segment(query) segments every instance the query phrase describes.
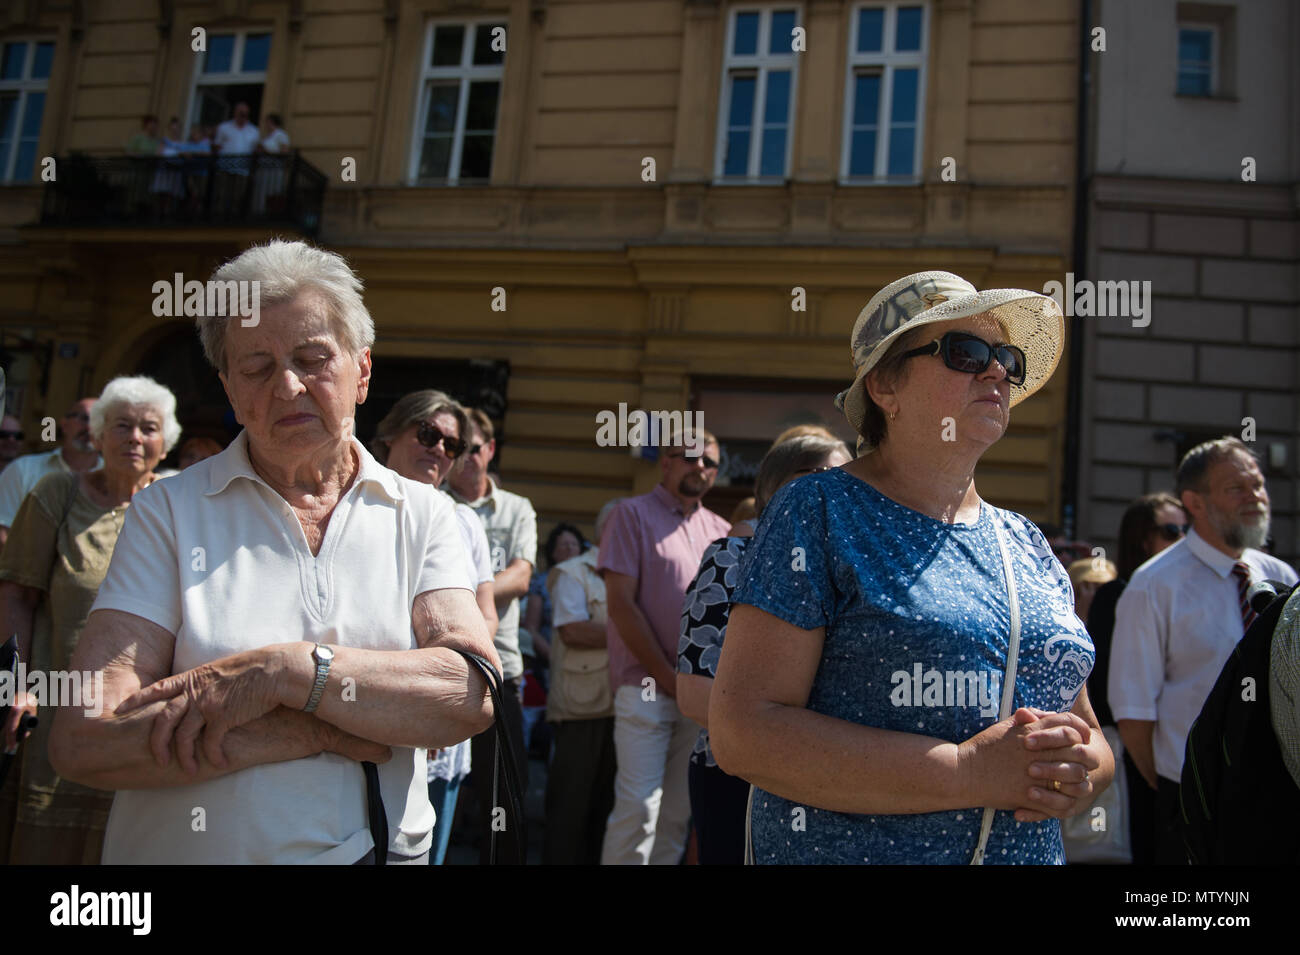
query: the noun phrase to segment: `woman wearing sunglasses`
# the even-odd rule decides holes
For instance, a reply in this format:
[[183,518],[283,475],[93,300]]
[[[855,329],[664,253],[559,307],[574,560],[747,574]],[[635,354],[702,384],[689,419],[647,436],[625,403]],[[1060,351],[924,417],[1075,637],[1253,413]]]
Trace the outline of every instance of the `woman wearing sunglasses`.
[[1063,330],[1061,310],[1051,298],[1023,290],[979,291],[950,272],[926,272],[895,281],[874,297],[858,317],[851,340],[857,379],[836,401],[862,437],[865,453],[851,464],[788,484],[772,499],[746,556],[710,701],[710,744],[721,769],[751,781],[751,850],[757,863],[1062,863],[1060,819],[1083,811],[1111,779],[1114,764],[1084,691],[1094,649],[1073,607],[1068,576],[1030,520],[980,500],[973,476],[982,454],[1006,433],[1010,408],[1042,387],[1060,360]]
[[[371,447],[376,459],[405,478],[440,487],[459,461],[467,446],[461,436],[469,431],[465,409],[441,391],[427,389],[408,394],[399,400],[379,424]],[[460,785],[471,769],[471,742],[467,740],[428,754],[428,793],[436,814],[429,865],[443,864],[450,837]],[[476,584],[475,599],[491,634],[498,626],[489,545],[481,521],[467,505],[455,503],[458,527],[466,550],[471,578]]]
[[[1096,649],[1095,667],[1089,681],[1090,699],[1102,727],[1115,724],[1109,705],[1107,680],[1117,603],[1134,571],[1141,565],[1185,536],[1189,526],[1186,513],[1177,499],[1170,493],[1161,492],[1141,496],[1128,506],[1120,521],[1117,578],[1101,586],[1095,593],[1087,619],[1088,629]],[[1150,865],[1154,863],[1155,800],[1154,791],[1141,775],[1130,755],[1125,750],[1122,761],[1128,784],[1130,844],[1133,865]]]

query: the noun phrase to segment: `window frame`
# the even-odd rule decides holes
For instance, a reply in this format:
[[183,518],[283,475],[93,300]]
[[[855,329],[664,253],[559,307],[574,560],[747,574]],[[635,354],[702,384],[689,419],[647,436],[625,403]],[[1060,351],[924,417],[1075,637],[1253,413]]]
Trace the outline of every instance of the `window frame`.
[[[45,93],[46,99],[42,106],[41,126],[43,130],[51,77],[54,73],[54,58],[57,54],[57,40],[52,37],[17,36],[3,38],[0,43],[4,45],[23,44],[29,48],[24,56],[23,76],[15,80],[0,79],[0,95],[16,93],[18,102],[14,128],[15,132],[9,155],[0,171],[0,185],[28,185],[36,181],[41,156],[34,156],[32,176],[26,179],[16,180],[13,175],[23,137],[21,131],[27,115],[30,93]],[[45,42],[52,45],[50,74],[43,78],[33,78],[31,74],[37,47]],[[37,150],[38,154],[42,131],[37,131]]]
[[[1175,42],[1176,59],[1175,82],[1175,95],[1193,99],[1217,98],[1221,96],[1222,40],[1220,24],[1202,20],[1177,20]],[[1181,33],[1185,30],[1205,32],[1210,35],[1209,90],[1205,93],[1184,93],[1179,90],[1179,79],[1183,72],[1183,61],[1178,49],[1181,44]]]
[[[495,166],[504,98],[506,59],[508,55],[509,18],[505,14],[458,17],[431,17],[426,20],[421,59],[416,78],[417,87],[405,181],[407,186],[425,188],[487,185],[492,181],[491,168],[486,179],[461,180],[459,172],[463,152],[470,85],[475,81],[494,80],[498,83],[498,99],[494,122],[491,165]],[[458,85],[457,107],[447,178],[423,180],[419,176],[419,167],[425,139],[424,119],[427,113],[431,88],[438,82],[456,78]],[[435,67],[431,65],[435,30],[436,26],[473,26],[474,30],[467,29],[462,43],[462,62],[454,67]],[[473,40],[480,25],[499,25],[506,28],[507,47],[499,64],[473,65]]]
[[[796,27],[805,27],[803,3],[744,3],[729,8],[721,67],[713,171],[713,185],[782,185],[791,178],[791,167],[796,129],[800,52],[773,54],[765,51],[770,50],[772,16],[776,11],[794,10]],[[790,72],[789,109],[786,126],[787,132],[782,173],[778,176],[748,171],[761,168],[763,122],[761,118],[766,106],[768,73],[773,69]],[[751,139],[745,175],[726,175],[725,156],[733,84],[729,82],[734,74],[744,74],[752,71],[756,77],[754,108],[751,117]],[[757,12],[760,16],[755,54],[738,56],[732,53],[739,14]]]
[[[198,100],[198,86],[224,86],[261,84],[264,96],[272,57],[276,46],[276,31],[272,25],[228,29],[224,28],[206,28],[206,36],[209,50],[213,38],[219,36],[234,36],[236,40],[232,55],[232,63],[242,64],[246,39],[249,34],[265,34],[270,37],[266,69],[259,71],[231,71],[224,73],[207,73],[202,70],[208,52],[195,57],[192,76],[182,130],[183,135],[188,136],[189,129],[200,120],[194,113]],[[261,122],[260,114],[255,121],[250,116],[250,122]]]
[[[925,115],[931,23],[931,5],[923,0],[889,0],[885,2],[856,3],[851,6],[841,129],[842,133],[839,186],[914,186],[922,181]],[[914,68],[918,69],[913,170],[908,176],[888,174],[888,152],[890,144],[894,74],[898,68]],[[855,82],[860,72],[879,69],[881,77],[880,107],[877,120],[877,137],[874,170],[870,176],[851,175]],[[921,29],[918,51],[899,52],[893,49],[896,39],[898,10],[904,7],[921,7]],[[884,9],[881,52],[857,53],[861,10]]]

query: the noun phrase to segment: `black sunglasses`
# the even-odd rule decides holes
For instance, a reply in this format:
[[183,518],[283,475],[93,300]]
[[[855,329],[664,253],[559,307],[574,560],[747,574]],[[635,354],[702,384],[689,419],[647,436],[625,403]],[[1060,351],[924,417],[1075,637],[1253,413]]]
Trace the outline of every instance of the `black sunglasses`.
[[1167,541],[1175,541],[1186,535],[1190,525],[1169,523],[1157,525],[1156,529]]
[[[704,455],[699,458],[690,458],[689,461],[702,460],[705,469],[713,469],[719,466],[718,461],[706,455]],[[670,453],[665,456],[675,460],[686,457],[685,452],[679,453]]]
[[906,352],[900,357],[906,359],[923,355],[939,354],[948,368],[970,374],[981,374],[988,368],[995,356],[1007,373],[1007,380],[1013,385],[1023,385],[1026,377],[1026,356],[1019,347],[1003,344],[992,345],[972,334],[953,331],[926,345]]
[[429,449],[433,449],[441,443],[447,456],[453,460],[465,451],[465,442],[457,438],[443,434],[435,427],[426,422],[421,422],[416,436],[419,443]]
[[24,436],[23,431],[0,430],[0,439],[9,439],[22,440]]

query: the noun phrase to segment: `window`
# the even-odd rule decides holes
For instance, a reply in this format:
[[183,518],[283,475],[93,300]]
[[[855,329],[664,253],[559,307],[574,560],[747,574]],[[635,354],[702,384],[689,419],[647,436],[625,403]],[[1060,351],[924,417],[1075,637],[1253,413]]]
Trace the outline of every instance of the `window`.
[[797,56],[794,39],[799,20],[797,8],[774,8],[770,9],[739,9],[732,11],[728,29],[715,173],[718,178],[755,180],[784,178],[787,174],[792,143],[791,130]]
[[928,26],[924,5],[877,4],[854,9],[850,38],[841,175],[846,181],[915,182],[920,178],[920,141],[924,96],[926,35]]
[[490,178],[504,67],[505,23],[487,22],[430,23],[427,36],[410,164],[412,182],[453,184],[469,181],[487,182]]
[[1179,95],[1208,97],[1216,95],[1218,85],[1216,81],[1218,50],[1218,32],[1214,25],[1180,24],[1178,32],[1178,58],[1177,91]]
[[34,41],[12,41],[4,43],[0,58],[0,182],[29,182],[33,175],[54,48],[54,42]]
[[[260,121],[262,100],[271,45],[270,32],[208,33],[206,51],[198,55],[188,123],[214,127],[232,117],[235,104],[242,102],[249,104],[250,120],[255,124]],[[182,130],[183,136],[189,132],[187,128]]]

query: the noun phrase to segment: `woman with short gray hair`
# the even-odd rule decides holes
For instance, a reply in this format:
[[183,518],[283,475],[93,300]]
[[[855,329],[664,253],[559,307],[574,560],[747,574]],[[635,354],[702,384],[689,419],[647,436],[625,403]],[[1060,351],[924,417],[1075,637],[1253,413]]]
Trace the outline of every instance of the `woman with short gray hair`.
[[[169,390],[147,377],[123,377],[111,380],[90,412],[90,431],[103,465],[87,473],[53,473],[39,481],[21,505],[0,560],[0,616],[17,635],[19,654],[29,671],[67,672],[135,496],[156,481],[159,461],[178,441],[181,430],[175,416],[176,399]],[[76,701],[28,697],[23,686],[4,726],[4,749],[13,748],[19,719],[25,714],[38,714],[39,723],[23,750],[18,812],[13,831],[0,833],[0,861],[15,864],[93,864],[99,861],[112,795],[63,778],[49,763],[49,737],[55,704],[101,706],[93,681]]]
[[[294,241],[252,247],[216,272],[216,281],[258,282],[260,309],[255,321],[207,315],[199,321],[201,336],[243,430],[225,450],[145,490],[134,504],[73,662],[76,669],[103,671],[105,706],[102,716],[60,709],[51,737],[51,761],[62,774],[96,788],[119,790],[106,828],[105,863],[426,863],[435,819],[425,784],[425,751],[455,744],[490,726],[493,711],[485,683],[460,652],[500,664],[476,605],[450,503],[425,484],[405,479],[379,464],[354,435],[356,407],[369,396],[373,323],[360,297],[361,281],[340,256]],[[380,792],[390,817],[386,833],[366,810]],[[205,829],[193,827],[195,806],[205,810]]]

